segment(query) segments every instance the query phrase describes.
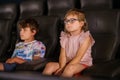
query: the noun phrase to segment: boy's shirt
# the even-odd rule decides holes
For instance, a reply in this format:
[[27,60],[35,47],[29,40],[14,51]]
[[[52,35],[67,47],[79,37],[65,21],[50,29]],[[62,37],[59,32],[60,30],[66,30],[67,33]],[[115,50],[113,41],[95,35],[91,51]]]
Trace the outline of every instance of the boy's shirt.
[[35,40],[34,41],[26,43],[25,42],[21,42],[17,43],[13,54],[12,57],[17,57],[21,58],[25,60],[29,60],[27,61],[32,60],[33,56],[35,56],[44,57],[46,48],[44,44],[42,42]]

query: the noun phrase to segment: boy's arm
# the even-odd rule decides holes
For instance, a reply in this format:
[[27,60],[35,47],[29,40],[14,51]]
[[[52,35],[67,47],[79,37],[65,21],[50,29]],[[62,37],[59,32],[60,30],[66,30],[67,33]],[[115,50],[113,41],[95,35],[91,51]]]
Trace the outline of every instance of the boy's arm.
[[21,64],[27,61],[23,59],[18,57],[12,57],[14,58],[10,58],[5,62],[8,63],[16,63]]
[[91,44],[91,40],[89,36],[88,36],[83,43],[78,50],[76,55],[71,61],[69,64],[72,64],[79,63],[82,58],[86,52],[88,48]]
[[37,60],[40,59],[40,56],[33,56],[33,60]]
[[33,52],[34,52],[33,56],[33,60],[37,60],[44,57],[45,55],[46,49],[45,45],[41,43],[42,44],[36,44]]
[[35,50],[33,57],[33,60],[39,60],[39,59],[44,57],[45,53],[45,48],[44,50],[42,49],[40,50]]

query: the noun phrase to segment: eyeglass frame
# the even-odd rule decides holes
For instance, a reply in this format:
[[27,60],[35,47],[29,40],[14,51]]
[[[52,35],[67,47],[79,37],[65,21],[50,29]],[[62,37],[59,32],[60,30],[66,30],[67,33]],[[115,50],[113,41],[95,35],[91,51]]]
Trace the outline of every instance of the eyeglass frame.
[[70,19],[66,19],[64,20],[64,24],[68,24],[68,21],[70,23],[74,23],[76,21],[81,21],[78,19],[72,18]]

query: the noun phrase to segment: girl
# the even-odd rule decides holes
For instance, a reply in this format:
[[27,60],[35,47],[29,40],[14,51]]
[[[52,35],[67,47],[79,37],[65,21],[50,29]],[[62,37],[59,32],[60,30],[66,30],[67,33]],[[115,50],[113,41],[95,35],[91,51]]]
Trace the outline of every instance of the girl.
[[60,75],[64,77],[71,77],[75,74],[80,72],[86,68],[92,65],[91,48],[93,46],[94,42],[94,40],[91,35],[89,31],[88,32],[87,24],[84,13],[79,11],[76,9],[73,9],[69,10],[65,16],[64,21],[65,27],[65,31],[63,32],[62,30],[60,40],[61,47],[61,50],[59,58],[59,62],[49,62],[46,66],[43,72],[43,74],[48,75],[52,75],[54,73],[56,75]]

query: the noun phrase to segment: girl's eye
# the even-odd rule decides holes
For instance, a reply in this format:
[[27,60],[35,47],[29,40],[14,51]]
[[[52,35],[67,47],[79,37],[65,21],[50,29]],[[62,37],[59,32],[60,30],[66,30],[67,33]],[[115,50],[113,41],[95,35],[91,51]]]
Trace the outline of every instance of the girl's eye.
[[79,19],[71,18],[72,19],[68,19],[64,20],[65,25],[66,24],[70,23],[74,23],[75,21],[79,21]]

